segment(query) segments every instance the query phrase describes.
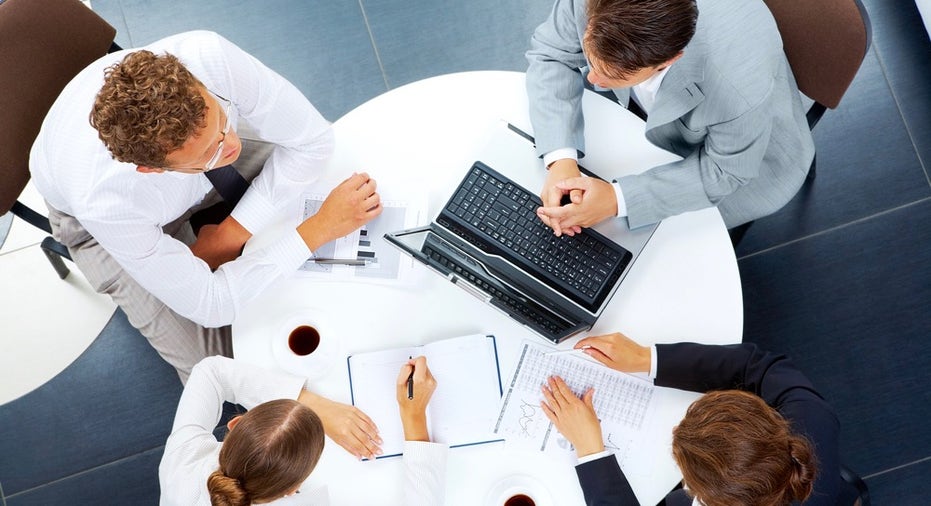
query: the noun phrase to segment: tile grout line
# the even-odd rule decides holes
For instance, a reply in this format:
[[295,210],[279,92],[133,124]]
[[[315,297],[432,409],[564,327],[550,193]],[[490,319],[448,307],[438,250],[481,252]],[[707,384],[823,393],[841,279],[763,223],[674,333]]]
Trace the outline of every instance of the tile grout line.
[[91,472],[107,467],[132,459],[149,452],[160,449],[164,450],[165,446],[161,445],[155,447],[140,451],[131,455],[125,456],[113,461],[94,466],[90,468],[65,476],[56,479],[12,494],[4,497],[14,498],[42,488],[51,485],[73,478],[82,476]]
[[132,36],[129,29],[129,24],[127,21],[125,13],[126,11],[123,4],[123,0],[118,0],[118,4],[120,9],[120,15],[122,19],[124,27],[125,26],[127,31],[126,35],[129,41],[129,47],[135,47]]
[[12,248],[9,250],[0,252],[0,257],[9,254],[14,253],[34,247],[42,245],[39,242],[29,244],[16,248]]
[[929,187],[931,187],[931,177],[926,166],[916,143],[915,139],[908,122],[904,116],[899,98],[891,84],[885,63],[876,46],[874,37],[873,43],[870,48],[875,55],[880,68],[898,113],[900,117],[914,151],[924,174]]
[[358,2],[368,34],[369,35],[373,50],[387,91],[391,89],[375,40],[362,0],[358,0]]
[[817,232],[783,243],[766,248],[737,258],[738,261],[746,259],[776,250],[805,240],[821,236],[842,229],[865,222],[869,220],[926,202],[931,201],[931,197],[927,197],[878,212],[870,215]]
[[874,473],[869,475],[863,476],[864,480],[873,478],[889,473],[900,470],[915,465],[920,464],[927,461],[931,461],[931,456],[923,458],[907,463],[888,469]]

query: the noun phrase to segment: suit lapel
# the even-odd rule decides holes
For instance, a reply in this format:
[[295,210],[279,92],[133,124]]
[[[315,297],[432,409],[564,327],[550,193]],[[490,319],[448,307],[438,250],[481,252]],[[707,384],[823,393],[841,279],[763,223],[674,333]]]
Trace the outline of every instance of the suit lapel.
[[704,95],[697,85],[703,81],[704,74],[704,56],[698,53],[691,58],[687,48],[686,54],[678,61],[673,64],[664,78],[658,91],[653,109],[649,114],[646,126],[647,137],[655,143],[650,134],[652,129],[671,122],[683,116],[704,100]]

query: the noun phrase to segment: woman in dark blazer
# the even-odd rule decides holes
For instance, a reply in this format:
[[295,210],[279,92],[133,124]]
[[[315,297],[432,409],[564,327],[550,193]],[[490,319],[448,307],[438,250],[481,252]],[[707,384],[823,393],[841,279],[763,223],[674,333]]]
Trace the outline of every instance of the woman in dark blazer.
[[[786,356],[763,351],[750,343],[722,346],[687,343],[641,346],[620,333],[582,339],[575,346],[609,367],[624,372],[649,372],[656,385],[708,393],[693,403],[673,433],[673,455],[683,475],[684,489],[673,491],[666,498],[666,505],[780,505],[802,500],[807,505],[835,505],[840,489],[838,445],[839,425],[834,411]],[[588,505],[634,505],[639,504],[616,459],[604,450],[600,426],[592,405],[593,389],[577,397],[560,378],[552,378],[544,388],[544,411],[560,432],[575,446],[579,461],[576,471]]]

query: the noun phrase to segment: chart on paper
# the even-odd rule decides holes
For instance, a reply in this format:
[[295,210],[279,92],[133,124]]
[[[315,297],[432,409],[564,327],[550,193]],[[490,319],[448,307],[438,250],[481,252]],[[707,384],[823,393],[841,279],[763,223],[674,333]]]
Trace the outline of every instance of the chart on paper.
[[505,388],[504,398],[494,432],[505,437],[509,444],[531,447],[544,451],[573,451],[571,445],[558,432],[545,415],[540,404],[543,399],[541,388],[549,376],[558,376],[564,379],[575,394],[580,396],[590,387],[595,389],[593,404],[600,420],[606,449],[613,451],[622,463],[631,444],[642,431],[652,409],[654,388],[651,382],[607,368],[586,358],[566,354],[546,355],[553,349],[526,340],[522,345],[514,376]]
[[[399,251],[386,243],[383,238],[385,233],[393,232],[418,225],[425,219],[426,203],[418,200],[412,201],[390,200],[383,198],[381,214],[358,230],[346,236],[322,245],[300,268],[302,274],[334,279],[353,278],[362,278],[371,281],[386,281],[402,279],[412,267],[411,260],[401,256]],[[302,220],[317,213],[326,196],[322,194],[305,196],[302,211]],[[362,266],[316,263],[313,258],[346,259],[364,261]]]

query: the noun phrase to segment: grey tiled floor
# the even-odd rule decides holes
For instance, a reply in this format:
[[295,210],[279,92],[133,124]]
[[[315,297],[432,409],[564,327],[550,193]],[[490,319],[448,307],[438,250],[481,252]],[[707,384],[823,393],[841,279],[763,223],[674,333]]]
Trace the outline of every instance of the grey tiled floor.
[[[860,74],[838,110],[828,112],[815,131],[819,177],[782,211],[755,223],[738,249],[745,304],[745,339],[791,354],[836,407],[842,422],[843,461],[866,478],[876,504],[927,504],[930,495],[931,433],[925,427],[931,415],[931,373],[924,364],[931,353],[931,80],[931,45],[914,5],[909,1],[865,0],[873,21],[874,43]],[[131,48],[189,28],[218,31],[294,82],[328,118],[333,120],[365,101],[389,89],[432,75],[474,69],[525,70],[524,53],[532,28],[547,16],[550,0],[489,0],[267,1],[94,0],[94,8],[117,28],[119,44]],[[157,504],[157,464],[180,388],[174,376],[118,313],[98,340],[69,370],[38,391],[0,408],[0,479],[9,506],[32,504]],[[123,374],[121,358],[137,356],[133,375]],[[146,394],[133,399],[121,396],[129,390]]]

